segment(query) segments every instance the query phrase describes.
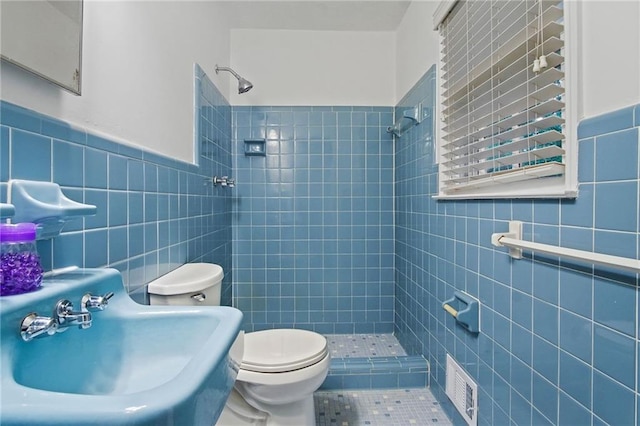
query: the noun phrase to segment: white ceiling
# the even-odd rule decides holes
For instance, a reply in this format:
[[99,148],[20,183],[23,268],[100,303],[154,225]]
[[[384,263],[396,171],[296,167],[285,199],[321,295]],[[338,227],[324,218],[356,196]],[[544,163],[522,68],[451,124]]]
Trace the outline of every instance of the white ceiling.
[[267,29],[300,30],[359,31],[393,31],[397,29],[411,1],[397,0],[333,0],[317,1],[309,0],[287,1],[257,0],[235,0],[231,1],[218,1],[228,18],[232,29]]

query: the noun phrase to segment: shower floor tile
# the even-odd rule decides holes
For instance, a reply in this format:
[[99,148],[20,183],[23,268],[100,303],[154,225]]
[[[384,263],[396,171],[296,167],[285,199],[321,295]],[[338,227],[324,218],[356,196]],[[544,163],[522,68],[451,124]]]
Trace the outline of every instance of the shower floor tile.
[[408,356],[407,354],[393,334],[354,334],[350,335],[344,334],[332,334],[326,336],[332,358],[381,357]]
[[340,391],[318,391],[314,393],[316,417],[316,426],[354,426],[367,425],[389,426],[412,425],[420,426],[429,424],[450,426],[452,424],[429,389],[421,388],[422,389],[388,390]]

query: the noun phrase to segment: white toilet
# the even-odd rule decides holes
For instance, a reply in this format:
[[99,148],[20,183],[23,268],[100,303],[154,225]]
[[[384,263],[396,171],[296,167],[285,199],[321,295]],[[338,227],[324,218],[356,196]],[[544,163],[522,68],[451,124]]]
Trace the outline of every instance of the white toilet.
[[[323,382],[328,372],[330,360],[326,339],[321,335],[310,331],[294,329],[271,329],[244,334],[244,353],[234,388],[218,421],[217,426],[239,425],[298,426],[315,425],[313,394]],[[184,265],[150,283],[148,289],[151,305],[200,305],[219,306],[223,270],[219,265],[203,263],[193,263]]]

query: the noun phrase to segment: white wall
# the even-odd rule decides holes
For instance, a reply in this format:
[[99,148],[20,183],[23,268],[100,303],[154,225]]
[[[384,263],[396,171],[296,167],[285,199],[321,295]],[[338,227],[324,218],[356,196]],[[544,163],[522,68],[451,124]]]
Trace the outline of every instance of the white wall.
[[235,105],[364,105],[395,106],[395,32],[314,31],[286,30],[251,30],[239,29],[231,31],[231,67],[254,84],[254,89],[242,95],[237,95],[236,82],[230,83],[234,88],[230,102]]
[[396,104],[402,98],[433,64],[437,63],[439,56],[439,44],[438,33],[433,30],[433,14],[440,1],[435,0],[426,1],[422,0],[418,1],[414,0],[410,5],[397,31],[396,43]]
[[[234,105],[395,105],[438,58],[437,32],[432,31],[432,14],[438,1],[413,0],[397,32],[306,31],[292,30],[229,30],[216,2],[165,2],[85,1],[83,51],[83,95],[77,97],[3,62],[0,68],[0,96],[5,100],[155,151],[186,161],[192,161],[193,103],[193,62],[198,62]],[[590,0],[580,2],[581,23],[579,27],[581,118],[593,116],[640,102],[640,1],[618,1]],[[244,96],[235,93],[236,81],[227,74],[215,75],[215,63],[231,66],[256,86]]]
[[168,2],[84,1],[84,14],[82,96],[75,96],[3,62],[1,72],[2,99],[87,128],[133,145],[143,146],[169,156],[191,162],[193,158],[193,63],[198,62],[224,92],[228,84],[228,76],[217,77],[214,71],[215,63],[229,63],[229,31],[222,16],[216,13],[216,2]]
[[583,104],[582,116],[587,118],[631,105],[640,103],[640,0],[617,1],[580,1],[583,26],[580,30],[581,56],[580,67]]
[[[635,104],[640,103],[640,11],[640,0],[609,1],[605,0],[567,0],[578,3],[579,26],[578,31],[578,85],[580,112],[580,119],[587,118]],[[414,0],[406,14],[397,32],[397,73],[396,84],[397,100],[401,99],[430,66],[438,61],[438,41],[437,32],[432,30],[432,14],[439,1],[425,0]]]

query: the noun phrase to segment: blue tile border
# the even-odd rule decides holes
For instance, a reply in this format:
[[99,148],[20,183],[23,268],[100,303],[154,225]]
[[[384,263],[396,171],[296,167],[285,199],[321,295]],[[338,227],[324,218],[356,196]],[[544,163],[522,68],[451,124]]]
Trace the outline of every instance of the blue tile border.
[[172,168],[183,169],[193,173],[198,171],[198,166],[173,158],[164,156],[151,151],[117,142],[102,136],[93,134],[89,131],[70,125],[62,121],[19,106],[0,99],[0,112],[2,125],[61,140],[98,149],[107,152],[121,155],[128,158],[143,159],[148,162]]
[[[43,115],[36,113],[32,111],[4,101],[0,101],[0,115],[3,125],[14,128],[29,131],[35,133],[40,133],[42,125]],[[56,122],[60,126],[64,126],[64,123]]]
[[401,389],[416,387],[427,387],[429,370],[427,361],[421,356],[399,357],[342,358],[332,359],[329,372],[325,381],[320,389],[324,390],[335,389],[390,389],[394,388]]
[[631,128],[635,125],[634,122],[634,110],[635,106],[629,106],[631,107],[624,108],[601,115],[585,119],[580,122],[578,126],[578,138],[582,139],[598,135],[601,135],[627,129]]

